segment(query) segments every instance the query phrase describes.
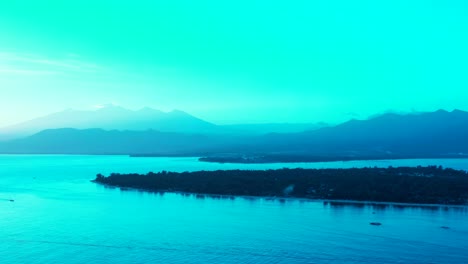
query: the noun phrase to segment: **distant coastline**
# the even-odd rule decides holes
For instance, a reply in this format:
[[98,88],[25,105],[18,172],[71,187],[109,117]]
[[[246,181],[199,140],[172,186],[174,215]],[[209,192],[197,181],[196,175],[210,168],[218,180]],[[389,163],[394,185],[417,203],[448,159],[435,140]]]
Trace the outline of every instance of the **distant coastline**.
[[468,205],[468,172],[459,170],[447,169],[435,166],[423,167],[417,167],[342,169],[290,169],[268,170],[227,170],[186,172],[180,173],[163,171],[158,173],[138,174],[121,174],[113,173],[108,176],[98,174],[93,182],[109,186],[155,192],[191,193],[198,195],[235,196],[269,197],[274,198],[293,198],[323,200],[370,202],[384,203],[442,205]]
[[[453,154],[441,155],[372,155],[350,156],[329,155],[329,156],[312,155],[302,154],[273,154],[253,155],[245,154],[247,155],[234,154],[230,155],[221,155],[200,157],[199,161],[203,162],[220,163],[249,164],[287,163],[302,163],[325,162],[352,161],[381,160],[391,160],[414,159],[468,159],[468,155]],[[148,155],[136,156],[132,155],[132,157],[148,157]]]

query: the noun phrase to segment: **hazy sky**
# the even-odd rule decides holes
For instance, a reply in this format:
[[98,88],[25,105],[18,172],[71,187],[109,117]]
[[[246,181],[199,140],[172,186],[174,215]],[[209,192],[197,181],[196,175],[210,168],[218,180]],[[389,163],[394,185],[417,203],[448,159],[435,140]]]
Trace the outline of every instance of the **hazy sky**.
[[336,0],[300,1],[244,0],[228,1],[210,0],[184,1],[132,0],[76,0],[20,1],[0,1],[0,126],[67,108],[89,109],[98,104],[113,103],[134,109],[148,106],[164,110],[180,109],[210,121],[220,123],[337,121],[354,117],[363,117],[388,110],[401,111],[431,111],[439,108],[468,110],[468,2],[464,0],[408,0],[352,1]]

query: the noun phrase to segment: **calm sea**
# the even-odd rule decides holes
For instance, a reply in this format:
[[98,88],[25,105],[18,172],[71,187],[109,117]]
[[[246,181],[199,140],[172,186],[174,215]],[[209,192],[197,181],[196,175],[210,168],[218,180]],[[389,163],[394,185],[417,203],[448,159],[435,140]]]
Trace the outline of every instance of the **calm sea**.
[[[371,166],[441,165],[459,169],[468,169],[468,160],[414,160],[339,162],[300,164],[267,164],[255,165],[199,163],[196,158],[131,158],[123,156],[22,156],[2,155],[0,159],[0,263],[468,263],[468,207],[412,207],[372,205],[350,205],[313,201],[230,198],[215,199],[175,194],[156,194],[107,188],[89,182],[97,173],[128,172],[213,170],[217,169],[311,168],[341,168]],[[370,226],[369,222],[381,222],[383,226]]]

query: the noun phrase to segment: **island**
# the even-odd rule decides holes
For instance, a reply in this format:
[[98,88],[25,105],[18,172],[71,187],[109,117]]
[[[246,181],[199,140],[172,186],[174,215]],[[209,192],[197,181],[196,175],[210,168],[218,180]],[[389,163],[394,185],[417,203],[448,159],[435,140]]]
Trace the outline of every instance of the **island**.
[[127,189],[135,189],[154,192],[174,192],[215,195],[291,198],[384,202],[455,205],[468,205],[468,172],[437,166],[417,167],[360,168],[344,169],[289,169],[285,168],[274,170],[224,170],[210,171],[176,172],[161,171],[156,173],[152,172],[145,174],[126,174],[112,173],[108,177],[98,173],[93,182],[100,184]]
[[[464,159],[468,158],[465,154],[461,153],[455,154],[445,154],[441,155],[435,154],[413,155],[380,154],[359,154],[353,153],[352,155],[338,154],[322,155],[298,153],[289,153],[285,154],[277,153],[256,154],[248,153],[241,154],[235,153],[228,153],[230,154],[208,155],[198,158],[199,162],[224,163],[251,164],[282,163],[298,163],[321,162],[350,161],[382,160],[416,159]],[[144,155],[136,155],[133,157],[144,157]]]

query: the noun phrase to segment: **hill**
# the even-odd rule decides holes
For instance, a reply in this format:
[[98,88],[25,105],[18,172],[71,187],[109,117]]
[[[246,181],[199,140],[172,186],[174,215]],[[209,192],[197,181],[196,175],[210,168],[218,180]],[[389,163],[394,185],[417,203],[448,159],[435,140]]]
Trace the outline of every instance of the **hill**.
[[100,128],[106,130],[133,130],[142,131],[151,129],[163,132],[190,133],[214,133],[223,129],[213,124],[200,119],[182,111],[176,110],[168,112],[164,112],[146,107],[136,111],[129,110],[118,106],[108,106],[94,111],[83,111],[70,109],[45,116],[0,129],[0,135],[3,135],[3,139],[9,139],[27,136],[49,129],[69,128],[82,129]]
[[353,159],[389,158],[466,157],[468,153],[468,113],[456,110],[451,112],[441,111],[409,115],[387,114],[367,120],[352,120],[339,125],[298,133],[275,133],[264,135],[212,134],[196,133],[178,133],[149,130],[141,131],[90,129],[81,130],[75,129],[56,129],[46,130],[26,138],[0,143],[0,153],[16,153],[107,154],[153,155],[208,155],[213,161],[222,156],[222,161],[229,162],[230,160],[256,162],[256,158],[262,162],[336,160],[337,158],[346,160]]

